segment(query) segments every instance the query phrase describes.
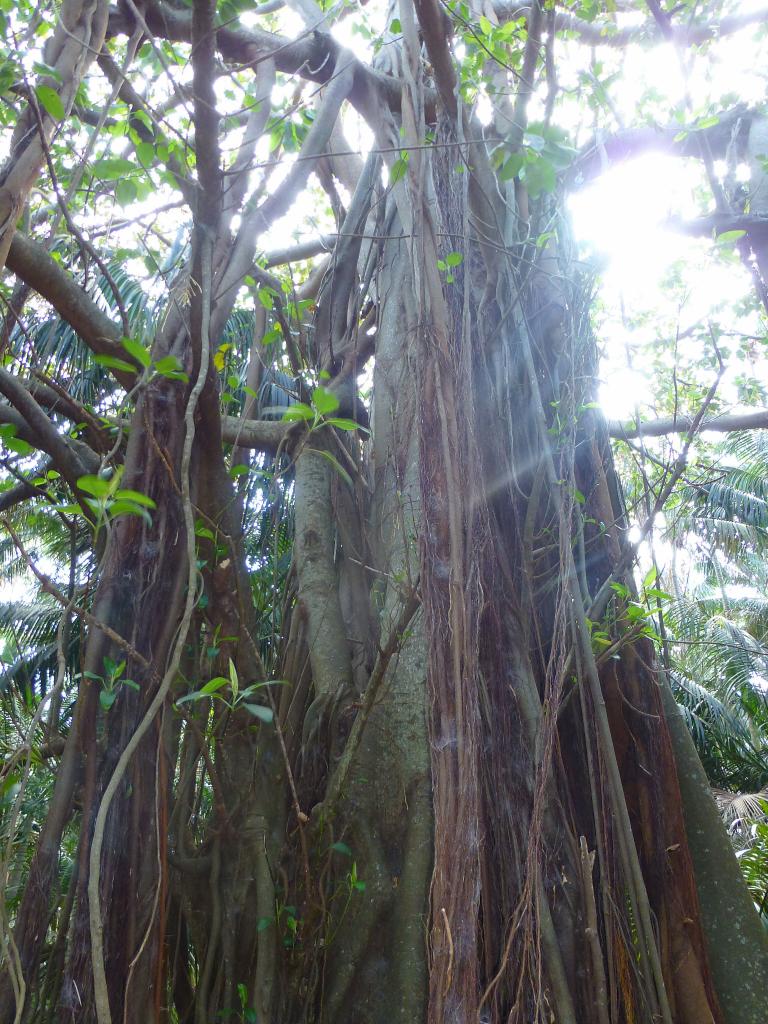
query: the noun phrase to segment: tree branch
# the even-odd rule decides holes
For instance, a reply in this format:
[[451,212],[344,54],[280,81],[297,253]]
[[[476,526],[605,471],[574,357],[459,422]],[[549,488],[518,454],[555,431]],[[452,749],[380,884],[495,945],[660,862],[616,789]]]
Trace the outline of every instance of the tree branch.
[[257,239],[272,223],[289,210],[297,195],[305,185],[314,165],[314,159],[322,155],[334,126],[342,104],[348,97],[354,78],[356,60],[347,51],[339,49],[339,65],[334,70],[334,76],[326,91],[324,102],[304,140],[298,157],[279,186],[257,207],[249,210],[246,204],[241,223],[227,266],[216,284],[214,333],[220,330],[226,320],[243,277],[251,270]]
[[[4,513],[31,497],[36,496],[46,496],[44,488],[37,486],[26,480],[21,480],[15,485],[0,493],[0,513]],[[52,466],[52,460],[46,459],[34,474],[36,476],[44,476]]]
[[[11,243],[7,260],[7,267],[55,308],[59,314],[76,332],[94,353],[125,359],[127,354],[120,343],[122,331],[97,305],[71,275],[52,259],[42,245],[17,231]],[[122,386],[129,390],[135,383],[135,376],[125,371],[115,370],[113,374]]]
[[315,239],[278,249],[267,251],[263,256],[263,264],[267,269],[293,262],[309,259],[315,256],[332,252],[338,238],[337,234],[324,234]]
[[[0,366],[0,391],[7,399],[29,428],[28,432],[29,442],[47,453],[53,460],[56,467],[75,490],[78,477],[97,471],[99,463],[98,457],[80,442],[77,450],[56,428],[54,424],[29,393],[20,380]],[[13,422],[7,416],[9,409],[3,411],[6,422]]]
[[[292,428],[297,428],[296,421],[276,421],[253,419],[242,419],[236,416],[227,415],[221,417],[222,429],[222,438],[224,442],[274,455],[281,449],[290,451],[293,442],[287,442]],[[303,433],[297,433],[297,437],[304,436]]]
[[[217,48],[224,59],[241,64],[253,66],[270,57],[274,59],[277,70],[289,74],[296,74],[306,80],[324,84],[333,77],[336,64],[343,48],[329,33],[307,32],[295,40],[259,29],[223,28],[216,33]],[[355,58],[352,58],[353,81],[349,96],[350,101],[364,116],[375,112],[374,95],[381,96],[393,110],[400,110],[401,87],[394,77],[374,71]],[[145,15],[148,26],[156,36],[171,41],[192,42],[191,14],[157,2],[148,7]],[[108,36],[131,34],[133,22],[130,15],[112,7],[109,19]]]
[[[646,43],[652,45],[666,39],[679,46],[698,45],[711,39],[722,38],[748,27],[768,21],[768,8],[762,8],[754,11],[736,14],[724,17],[718,20],[704,21],[679,27],[673,25],[664,33],[655,20],[636,26],[617,28],[614,22],[608,19],[589,22],[559,10],[555,15],[555,31],[573,34],[582,42],[590,46],[604,46],[614,48],[623,48],[633,43]],[[494,9],[501,23],[528,15],[531,6],[495,0]]]
[[[689,416],[680,416],[660,419],[641,423],[622,423],[618,421],[608,421],[608,430],[611,437],[622,440],[628,440],[639,437],[657,437],[673,434],[686,434],[692,429],[694,418]],[[702,421],[697,427],[698,432],[708,431],[724,433],[756,429],[768,429],[768,408],[747,413],[726,414]]]
[[215,24],[215,0],[194,0],[192,16],[193,46],[192,51],[194,113],[196,165],[198,185],[195,212],[196,222],[205,229],[215,233],[221,211],[221,188],[222,182],[218,133],[220,117],[216,107],[216,97],[214,88],[216,49]]
[[744,231],[752,237],[768,237],[768,216],[738,214],[725,212],[716,212],[708,215],[690,220],[674,217],[669,218],[665,225],[673,230],[692,236],[707,236],[718,235],[728,231]]
[[[740,148],[746,145],[752,118],[758,116],[756,112],[742,104],[721,113],[717,123],[698,130],[695,125],[646,126],[624,130],[607,137],[594,140],[585,147],[568,170],[566,180],[570,187],[580,187],[599,175],[609,166],[647,152],[662,152],[677,156],[701,159],[702,139],[706,139],[707,150],[713,158],[724,158],[728,149],[738,143]],[[738,140],[734,138],[734,131],[739,135]]]

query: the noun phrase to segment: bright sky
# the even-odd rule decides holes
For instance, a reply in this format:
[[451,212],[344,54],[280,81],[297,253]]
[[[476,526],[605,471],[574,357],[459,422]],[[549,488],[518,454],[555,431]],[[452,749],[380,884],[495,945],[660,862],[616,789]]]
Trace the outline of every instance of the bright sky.
[[[575,233],[584,254],[597,260],[603,268],[600,292],[606,310],[599,334],[604,346],[603,385],[600,399],[608,418],[626,417],[628,393],[640,404],[653,402],[654,382],[648,375],[628,370],[625,352],[653,336],[653,327],[645,323],[639,334],[625,323],[643,314],[652,314],[682,333],[695,324],[723,320],[721,308],[750,293],[751,281],[740,262],[721,262],[711,240],[691,238],[664,226],[671,214],[690,219],[696,215],[690,168],[678,158],[649,154],[607,171],[600,179],[569,199]],[[680,306],[677,292],[665,287],[665,278],[679,262],[688,287],[684,305]],[[728,397],[728,374],[721,385],[723,397]],[[734,365],[729,372],[733,377],[740,369]],[[741,324],[743,328],[754,329],[755,323]]]
[[[687,220],[701,213],[700,172],[692,162],[657,154],[647,154],[608,170],[595,182],[568,199],[576,236],[586,253],[596,258],[603,269],[600,293],[605,309],[600,335],[603,347],[601,404],[610,419],[625,415],[628,394],[638,403],[652,405],[655,383],[650,375],[627,368],[626,350],[641,340],[627,323],[641,316],[667,321],[672,338],[677,327],[682,333],[696,323],[716,322],[726,329],[763,333],[756,318],[733,323],[732,304],[751,293],[751,279],[738,259],[726,260],[709,239],[687,237],[665,226],[671,215]],[[742,101],[754,106],[766,101],[765,44],[753,27],[718,42],[708,56],[683,55],[684,67],[671,46],[662,44],[651,51],[630,48],[622,56],[622,74],[611,87],[611,97],[618,115],[630,122],[652,91],[661,101],[656,116],[661,124],[673,122],[669,113],[676,103],[687,121]],[[744,367],[732,364],[719,389],[723,400],[737,402],[733,380]],[[676,266],[687,288],[684,304],[665,281]],[[763,355],[751,371],[768,379],[768,366]],[[745,11],[760,7],[756,0],[746,0],[739,9]],[[651,326],[645,324],[643,331],[647,342]]]
[[[604,310],[599,332],[603,348],[601,403],[610,419],[626,415],[628,394],[641,405],[652,406],[656,385],[651,375],[627,367],[627,352],[653,337],[654,328],[648,321],[639,335],[630,323],[642,317],[665,325],[667,338],[698,323],[712,322],[749,332],[759,329],[755,321],[729,325],[722,322],[733,301],[750,293],[751,281],[738,260],[726,261],[709,240],[687,237],[664,226],[669,217],[692,218],[701,212],[700,169],[695,162],[649,153],[603,173],[597,181],[569,198],[569,207],[582,253],[602,268],[600,294]],[[643,107],[660,123],[670,123],[675,106],[687,122],[738,100],[756,105],[766,99],[765,47],[751,27],[718,43],[709,56],[692,58],[688,51],[679,58],[668,44],[647,51],[635,46],[622,53],[609,50],[599,52],[603,79],[619,68],[621,72],[609,88],[617,116],[629,124]],[[585,46],[567,43],[558,53],[558,74],[562,87],[574,87],[591,54]],[[275,226],[263,246],[277,245],[303,221],[308,236],[319,229],[306,200]],[[352,30],[353,19],[348,18],[334,28],[334,35],[363,59],[371,56],[371,46]],[[344,119],[349,146],[364,149],[370,145],[371,133],[352,110]],[[720,387],[721,398],[734,404],[737,399],[733,379],[743,367],[733,365]],[[676,267],[687,288],[684,302],[664,281]],[[299,16],[284,10],[286,34],[302,31]],[[759,7],[760,0],[744,0],[741,11]],[[579,132],[583,142],[591,135],[589,124]],[[583,117],[574,102],[572,116]]]

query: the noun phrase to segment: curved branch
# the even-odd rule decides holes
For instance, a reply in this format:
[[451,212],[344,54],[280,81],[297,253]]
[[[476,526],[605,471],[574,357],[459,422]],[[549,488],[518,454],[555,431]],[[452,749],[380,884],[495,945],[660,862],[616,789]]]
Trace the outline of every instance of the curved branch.
[[[274,59],[277,70],[289,74],[296,74],[306,80],[324,84],[334,76],[334,68],[343,48],[332,35],[322,32],[306,32],[295,40],[259,29],[223,28],[216,33],[217,47],[223,58],[240,64],[254,66],[268,58]],[[400,109],[401,87],[396,78],[373,70],[354,57],[352,61],[353,79],[349,100],[364,116],[375,114],[374,95],[382,97],[394,111]],[[148,7],[145,16],[147,24],[156,36],[171,41],[191,43],[192,33],[191,14],[158,2]],[[129,13],[112,7],[109,19],[108,36],[131,34],[134,22]]]
[[[45,490],[27,481],[21,481],[0,494],[0,513],[4,513],[31,497],[36,496],[46,496]],[[46,459],[43,464],[34,475],[45,475],[52,465],[52,460]]]
[[[286,448],[286,439],[295,423],[289,422],[252,419],[241,419],[236,416],[222,416],[222,438],[224,442],[275,455],[281,447]],[[34,430],[24,416],[12,405],[0,402],[0,422],[16,426],[16,436],[37,448],[47,451],[44,437]],[[46,422],[56,436],[72,449],[74,455],[83,465],[79,474],[97,472],[99,461],[97,454],[81,441],[69,438],[64,442],[63,436],[56,431],[52,423],[44,417]],[[61,410],[66,416],[68,410]]]
[[[8,268],[47,301],[76,332],[94,353],[125,359],[127,354],[120,343],[122,331],[97,305],[71,275],[52,259],[43,246],[17,231],[11,243],[7,259]],[[116,369],[113,374],[122,386],[129,390],[135,383],[135,375]]]
[[[64,437],[20,381],[5,369],[0,367],[0,390],[12,407],[0,408],[0,416],[7,422],[16,422],[17,434],[47,453],[53,460],[56,467],[74,488],[79,477],[97,471],[100,459],[81,441],[75,446],[70,439]],[[13,417],[14,410],[22,420],[21,424]]]
[[264,253],[263,258],[263,264],[266,269],[297,261],[306,260],[318,255],[331,253],[339,235],[333,234],[325,234],[316,238],[279,249],[271,250]]

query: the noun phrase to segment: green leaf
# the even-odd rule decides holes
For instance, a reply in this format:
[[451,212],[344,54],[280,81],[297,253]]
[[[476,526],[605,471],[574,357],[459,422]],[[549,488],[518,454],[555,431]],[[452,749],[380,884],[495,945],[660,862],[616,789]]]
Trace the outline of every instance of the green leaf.
[[117,183],[115,189],[115,197],[117,201],[121,206],[125,206],[129,205],[137,199],[138,191],[135,182],[129,178],[121,178]]
[[340,404],[338,397],[332,392],[319,385],[312,393],[312,405],[320,415],[327,415],[337,410]]
[[330,850],[340,853],[347,856],[352,856],[352,850],[345,842],[337,841],[330,845]]
[[125,158],[113,157],[115,158],[106,158],[96,161],[92,166],[92,173],[103,180],[118,180],[127,175],[131,175],[137,171],[135,165]]
[[176,704],[177,706],[187,702],[196,701],[200,699],[204,696],[200,691],[195,691],[177,699]]
[[117,692],[113,690],[106,690],[102,689],[99,694],[99,702],[101,706],[105,711],[109,711],[116,701],[117,696]]
[[644,619],[646,615],[645,609],[637,604],[633,603],[627,606],[625,613],[628,620],[633,621]]
[[306,450],[321,456],[327,460],[350,488],[353,488],[353,482],[347,471],[341,465],[335,457],[330,452],[323,450],[309,448]]
[[38,85],[35,90],[35,94],[39,103],[51,117],[58,121],[64,120],[65,115],[65,110],[64,105],[59,95],[52,87],[44,85]]
[[214,534],[210,528],[206,527],[202,521],[198,521],[195,525],[195,536],[215,540]]
[[181,362],[175,355],[168,355],[156,361],[153,367],[157,373],[167,379],[188,382],[190,377],[183,371]]
[[257,932],[261,932],[264,931],[272,925],[274,924],[274,920],[271,918],[263,917],[258,919],[257,926]]
[[525,145],[530,149],[538,153],[542,152],[546,145],[546,139],[540,134],[532,132],[527,132],[525,135]]
[[557,178],[554,166],[544,158],[540,158],[533,163],[526,165],[524,175],[525,185],[531,197],[536,198],[542,192],[553,192],[556,186]]
[[[17,80],[19,76],[19,69],[12,61],[8,60],[3,61],[0,57],[0,95],[5,94]],[[4,36],[7,31],[7,27],[5,23],[4,15],[0,11],[0,35]]]
[[327,424],[346,431],[362,430],[365,431],[365,428],[352,419],[331,417],[325,420],[326,424]]
[[462,254],[454,251],[448,254],[445,259],[447,266],[452,267],[457,267],[462,263],[464,258]]
[[182,369],[182,364],[176,355],[167,355],[157,360],[154,365],[156,371],[161,373],[172,370],[177,371]]
[[78,478],[77,483],[78,488],[98,499],[107,497],[111,491],[111,485],[109,480],[95,475],[86,475]]
[[136,374],[137,370],[135,365],[119,358],[107,355],[98,355],[94,357],[94,362],[103,367]]
[[314,420],[315,414],[314,410],[309,406],[304,403],[296,403],[284,411],[282,418],[285,421]]
[[113,679],[120,679],[125,672],[126,664],[125,660],[122,660],[119,664],[115,664],[112,660],[105,657],[104,661],[106,666],[109,661],[109,671]]
[[645,576],[643,580],[643,587],[644,589],[651,586],[655,581],[657,577],[657,570],[655,566],[652,566],[648,571]]
[[155,150],[153,144],[147,141],[139,141],[135,146],[137,157],[143,166],[149,168],[153,166],[155,159]]
[[36,74],[42,77],[52,78],[55,81],[60,84],[62,81],[62,75],[56,68],[41,61],[36,61],[33,65],[33,69]]
[[208,695],[216,692],[225,686],[229,685],[230,681],[227,677],[219,676],[213,678],[203,686],[199,692],[202,695]]
[[151,516],[146,508],[131,501],[120,499],[116,499],[109,504],[108,511],[111,518],[117,518],[118,516],[125,515],[142,517],[150,527],[152,523]]
[[403,178],[407,172],[410,153],[405,152],[394,162],[390,172],[390,185],[393,185]]
[[272,722],[274,718],[274,714],[271,709],[257,704],[243,703],[243,706],[249,713],[263,722],[268,724]]
[[34,449],[34,447],[26,441],[20,438],[13,436],[3,437],[3,442],[7,448],[19,455],[24,456],[30,454]]
[[267,680],[250,684],[250,685],[241,691],[241,698],[245,698],[256,692],[260,689],[268,686],[277,685],[290,685],[289,681],[284,679],[275,679],[271,680]]
[[233,661],[230,657],[228,660],[229,664],[229,681],[233,694],[237,697],[239,686],[239,681],[237,671]]
[[717,244],[725,244],[736,241],[746,235],[746,231],[741,229],[736,230],[730,230],[717,235],[715,240]]
[[230,679],[220,676],[213,678],[200,689],[185,695],[177,700],[175,704],[180,705],[187,702],[194,702],[211,696],[230,683]]
[[134,339],[124,337],[120,340],[124,349],[144,367],[149,367],[151,360],[151,356],[148,348],[138,341]]
[[148,508],[153,509],[157,507],[156,502],[148,496],[140,492],[130,489],[121,489],[116,492],[115,497],[123,500],[130,501]]
[[282,330],[278,324],[274,326],[268,331],[265,334],[262,339],[262,344],[266,346],[273,344],[275,341],[279,340],[282,335]]

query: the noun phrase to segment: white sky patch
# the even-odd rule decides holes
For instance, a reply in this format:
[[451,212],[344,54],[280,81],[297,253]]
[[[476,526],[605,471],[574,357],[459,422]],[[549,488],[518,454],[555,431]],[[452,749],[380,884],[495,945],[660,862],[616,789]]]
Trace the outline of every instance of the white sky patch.
[[635,406],[640,407],[652,403],[653,390],[648,380],[640,374],[625,366],[616,366],[615,368],[609,367],[603,377],[599,391],[599,400],[604,413],[609,420],[626,421]]
[[[681,354],[701,352],[701,331],[686,339],[689,328],[721,323],[725,329],[747,333],[761,330],[755,320],[739,321],[732,311],[735,302],[750,295],[754,285],[731,245],[719,251],[712,238],[690,236],[671,228],[669,219],[692,220],[701,214],[696,190],[701,172],[698,162],[650,153],[605,170],[595,182],[570,196],[568,203],[576,236],[585,255],[601,267],[601,295],[605,308],[599,332],[604,354],[601,366],[600,402],[609,419],[626,418],[629,412],[652,410],[659,383],[642,367],[641,346],[651,340],[661,324],[666,324],[668,335],[663,341],[673,341],[679,333]],[[746,367],[741,360],[727,360],[727,369],[718,391],[718,398],[729,404],[738,402],[736,380]],[[679,289],[670,289],[664,279],[674,271],[681,272],[685,287],[682,300]],[[645,328],[633,330],[629,325],[634,317],[651,316]]]
[[649,284],[655,290],[658,278],[672,262],[685,255],[691,244],[689,239],[669,229],[665,224],[672,216],[693,217],[696,211],[691,195],[690,168],[682,160],[655,154],[648,154],[631,161],[608,169],[594,182],[570,197],[569,204],[577,239],[585,242],[607,261],[605,281],[606,287],[619,286],[622,291],[635,292],[639,301],[647,301]]

